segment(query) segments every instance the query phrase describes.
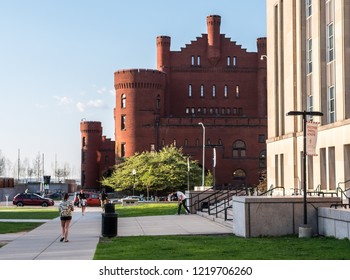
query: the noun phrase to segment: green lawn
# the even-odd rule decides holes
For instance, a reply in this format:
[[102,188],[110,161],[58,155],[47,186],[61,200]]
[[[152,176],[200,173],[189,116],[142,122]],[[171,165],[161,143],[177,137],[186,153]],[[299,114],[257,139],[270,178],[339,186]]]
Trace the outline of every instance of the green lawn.
[[33,222],[27,222],[23,223],[19,222],[0,222],[0,234],[13,233],[19,232],[30,231],[35,228],[41,225],[43,223]]
[[[38,207],[40,208],[22,207],[0,207],[0,219],[52,219],[58,217],[59,215],[57,208],[44,208]],[[21,232],[24,231],[30,231],[35,228],[41,225],[41,222],[0,222],[0,234]]]
[[131,237],[119,237],[107,239],[102,239],[97,248],[94,259],[99,260],[350,260],[350,244],[349,240],[339,240],[331,238],[325,238],[319,237],[308,239],[302,239],[295,236],[272,238],[242,238],[231,235],[209,236],[153,236]]
[[52,219],[58,217],[59,215],[57,208],[51,207],[46,208],[40,207],[31,208],[23,207],[0,207],[0,219]]
[[[307,239],[301,239],[296,236],[253,238],[243,238],[232,235],[212,235],[208,236],[152,236],[130,237],[103,238],[97,247],[94,259],[99,260],[337,260],[350,259],[350,241],[346,239],[340,240],[332,238],[318,237]],[[143,216],[152,215],[173,215],[176,211],[177,207],[176,203],[160,203],[158,204],[140,204],[136,206],[132,206],[124,207],[120,205],[115,206],[119,217]]]
[[[121,204],[117,204],[115,207],[117,214],[118,212],[118,217],[126,217],[147,216],[169,215],[173,215],[178,212],[177,211],[177,203],[141,203],[135,206],[122,206]],[[183,208],[182,211],[184,211]]]

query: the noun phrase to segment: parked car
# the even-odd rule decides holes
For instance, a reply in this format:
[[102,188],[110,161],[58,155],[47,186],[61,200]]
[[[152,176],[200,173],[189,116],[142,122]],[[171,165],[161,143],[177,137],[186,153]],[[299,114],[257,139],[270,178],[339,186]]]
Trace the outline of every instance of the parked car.
[[[87,206],[98,206],[102,205],[100,203],[99,195],[98,193],[90,192],[86,192],[84,191],[85,196],[87,201]],[[78,207],[79,207],[79,203],[78,198],[79,192],[76,192],[74,198],[74,205]]]
[[54,192],[56,193],[52,193],[50,194],[45,196],[45,197],[50,198],[54,200],[62,200],[63,198],[63,193],[59,192]]
[[26,206],[24,205],[30,206],[34,205],[45,207],[54,205],[54,200],[50,198],[45,198],[37,194],[33,193],[20,193],[16,195],[13,200],[13,205],[20,206]]

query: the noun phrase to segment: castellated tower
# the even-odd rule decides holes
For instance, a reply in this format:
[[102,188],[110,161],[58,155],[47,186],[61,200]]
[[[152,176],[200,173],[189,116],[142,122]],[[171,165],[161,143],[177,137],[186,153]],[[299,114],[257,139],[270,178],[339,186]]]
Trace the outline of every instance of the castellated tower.
[[155,70],[134,69],[122,70],[114,72],[114,84],[116,92],[116,107],[114,112],[115,122],[115,150],[117,163],[119,158],[132,156],[137,152],[148,150],[158,149],[158,132],[159,118],[164,115],[164,106],[166,78],[166,73]]
[[100,185],[99,181],[102,179],[103,173],[107,171],[110,167],[114,165],[114,142],[102,135],[102,129],[101,122],[93,121],[83,121],[80,123],[81,139],[81,182],[82,188],[87,189],[99,189]]
[[158,36],[156,40],[157,50],[157,68],[159,71],[163,71],[167,73],[169,71],[170,61],[170,50],[171,38],[168,36]]
[[207,16],[207,25],[208,41],[207,56],[212,65],[216,65],[219,60],[221,56],[221,50],[220,33],[221,17],[217,15],[209,15],[211,16]]

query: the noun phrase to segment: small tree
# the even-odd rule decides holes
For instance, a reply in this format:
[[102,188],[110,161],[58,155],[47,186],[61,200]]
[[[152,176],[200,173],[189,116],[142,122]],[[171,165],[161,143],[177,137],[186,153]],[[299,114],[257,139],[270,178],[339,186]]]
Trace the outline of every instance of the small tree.
[[[151,190],[152,191],[163,190],[170,187],[173,188],[185,188],[187,185],[187,175],[188,169],[187,160],[187,156],[182,154],[182,150],[172,146],[168,146],[157,152],[144,152],[140,154],[136,154],[115,167],[114,171],[111,176],[103,179],[101,184],[119,190],[126,190],[133,186],[135,179],[136,190],[141,191]],[[193,186],[200,182],[200,178],[201,170],[197,162],[190,160],[190,181]],[[132,170],[135,169],[136,173],[134,176]]]

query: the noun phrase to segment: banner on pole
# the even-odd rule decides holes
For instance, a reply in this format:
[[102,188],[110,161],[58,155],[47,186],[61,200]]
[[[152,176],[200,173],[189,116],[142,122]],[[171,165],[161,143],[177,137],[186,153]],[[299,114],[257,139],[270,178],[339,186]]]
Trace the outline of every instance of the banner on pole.
[[316,149],[317,139],[318,127],[319,123],[317,122],[313,122],[309,121],[307,122],[306,123],[306,154],[309,156],[317,156]]

